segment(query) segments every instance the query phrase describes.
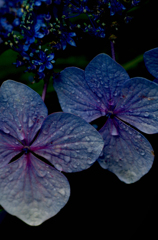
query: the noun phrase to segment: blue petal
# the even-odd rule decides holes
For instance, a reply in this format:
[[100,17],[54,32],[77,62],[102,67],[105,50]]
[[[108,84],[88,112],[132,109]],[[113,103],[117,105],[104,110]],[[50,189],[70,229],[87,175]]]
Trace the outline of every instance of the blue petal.
[[114,113],[121,119],[129,123],[137,128],[143,132],[150,134],[158,132],[158,84],[155,83],[143,78],[138,77],[130,80],[125,83],[123,87],[121,92],[122,96],[118,102],[116,106],[115,111]]
[[52,69],[53,67],[53,65],[49,62],[46,63],[46,68],[48,69]]
[[76,34],[75,32],[70,32],[69,35],[69,37],[73,37],[77,35]]
[[98,161],[101,166],[105,169],[107,169],[115,174],[122,181],[126,183],[133,183],[137,181],[144,175],[149,171],[152,166],[154,158],[154,153],[152,147],[148,141],[143,135],[121,121],[117,119],[108,119],[106,123],[101,130],[98,130],[102,136],[104,140],[104,147],[102,156],[99,157]]
[[67,203],[70,193],[70,187],[68,182],[65,176],[61,173],[56,170],[52,167],[48,165],[36,158],[33,154],[29,153],[29,154],[24,155],[17,160],[6,166],[7,167],[0,168],[0,203],[7,212],[13,215],[18,217],[26,223],[32,226],[37,226],[46,220],[57,214],[60,210]]
[[54,59],[54,53],[53,53],[51,55],[50,53],[47,57],[49,62],[50,61],[53,59]]
[[153,48],[155,49],[152,49],[144,53],[144,61],[147,68],[150,73],[156,78],[158,78],[158,48]]
[[36,32],[35,35],[35,37],[39,38],[43,38],[45,35],[44,34],[40,32]]
[[43,64],[41,65],[40,66],[38,71],[40,72],[43,72],[45,68],[45,65]]
[[85,77],[86,81],[90,88],[96,95],[100,100],[104,102],[105,105],[108,109],[109,101],[113,100],[113,104],[114,106],[117,102],[120,94],[120,91],[121,87],[126,80],[130,79],[127,73],[124,68],[107,55],[103,53],[98,55],[87,65],[87,66],[85,70]]
[[76,45],[75,41],[71,38],[67,38],[67,43],[68,43],[72,46],[76,46]]
[[74,172],[81,171],[90,167],[96,160],[99,156],[103,148],[103,140],[101,136],[95,128],[79,117],[68,113],[64,113],[55,113],[50,115],[46,118],[40,131],[38,136],[31,146],[31,150],[39,155],[44,157],[52,163],[59,171],[70,172]]
[[107,110],[102,101],[103,100],[99,100],[97,96],[93,93],[87,84],[84,77],[84,71],[78,68],[74,67],[69,67],[61,71],[60,75],[58,79],[54,79],[54,87],[57,93],[62,110],[65,112],[73,113],[81,117],[87,121],[88,122],[90,122],[97,118],[106,114],[106,110]]
[[6,128],[9,132],[9,134],[18,139],[25,142],[25,144],[29,144],[33,139],[40,128],[42,124],[44,119],[48,115],[48,111],[42,99],[39,94],[27,86],[21,83],[10,80],[6,80],[1,86],[0,93],[0,130],[4,131],[4,123]]
[[0,168],[6,165],[10,162],[13,157],[20,153],[23,147],[23,145],[15,138],[8,134],[11,133],[4,122],[1,127],[3,130],[2,132],[0,129]]

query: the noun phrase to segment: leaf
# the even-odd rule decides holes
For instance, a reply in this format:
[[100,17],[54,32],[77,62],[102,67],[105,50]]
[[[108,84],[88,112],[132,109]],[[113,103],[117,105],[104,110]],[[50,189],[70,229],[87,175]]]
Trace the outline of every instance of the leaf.
[[114,113],[115,114],[121,119],[129,123],[137,128],[143,132],[150,134],[157,133],[158,131],[158,85],[155,83],[148,80],[144,78],[136,77],[137,78],[133,78],[125,83],[122,89],[121,94],[122,97],[120,99],[117,103]]
[[158,48],[153,48],[155,49],[152,49],[144,53],[144,60],[146,67],[150,73],[151,74],[156,78],[158,78]]
[[35,136],[35,135],[40,128],[42,124],[44,119],[47,115],[48,111],[43,101],[39,95],[33,90],[27,86],[21,83],[10,80],[6,80],[2,85],[0,91],[0,129],[6,133],[8,133],[14,137],[18,139],[25,145],[29,145]]
[[99,156],[102,150],[104,144],[101,136],[96,129],[79,117],[68,113],[59,113],[50,114],[44,121],[38,136],[32,145],[30,149],[37,154],[44,157],[52,163],[59,171],[70,172],[74,172],[81,171],[90,167],[95,161]]
[[23,155],[17,160],[6,166],[7,167],[0,168],[0,203],[5,210],[9,213],[16,216],[28,224],[34,226],[40,225],[41,223],[55,215],[61,210],[67,202],[70,194],[70,187],[68,182],[65,176],[61,173],[56,170],[52,167],[44,163],[38,159],[30,153]]
[[12,158],[18,154],[22,151],[23,145],[16,139],[10,135],[5,133],[4,132],[0,130],[0,168],[8,164]]
[[[120,180],[126,183],[133,183],[137,181],[145,174],[149,171],[153,163],[154,155],[152,147],[148,141],[143,135],[132,128],[118,119],[114,118],[115,119],[108,119],[104,126],[99,131],[102,136],[104,140],[104,147],[102,155],[98,160],[100,166],[112,172],[117,175]],[[115,131],[111,130],[115,128]]]
[[65,112],[73,113],[81,117],[87,121],[88,122],[89,122],[103,115],[105,115],[106,108],[103,104],[101,100],[99,100],[97,96],[92,92],[87,84],[85,79],[84,76],[84,71],[81,69],[74,67],[69,67],[61,71],[59,78],[54,80],[54,87],[57,93],[62,110]]

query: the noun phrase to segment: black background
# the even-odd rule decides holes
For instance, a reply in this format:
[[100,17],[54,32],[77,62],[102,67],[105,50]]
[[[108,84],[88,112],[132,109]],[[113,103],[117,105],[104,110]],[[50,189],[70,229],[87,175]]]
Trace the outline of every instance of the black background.
[[[36,227],[32,227],[26,224],[18,218],[11,215],[7,214],[0,225],[1,235],[5,230],[5,239],[10,232],[13,237],[39,237],[55,239],[60,238],[72,238],[70,239],[82,238],[89,239],[93,237],[100,239],[142,239],[145,237],[149,239],[156,239],[157,234],[158,198],[158,134],[148,135],[144,134],[151,144],[155,153],[155,159],[152,167],[148,173],[137,182],[132,184],[126,184],[122,182],[112,173],[101,168],[96,161],[89,169],[76,173],[64,173],[69,181],[71,189],[71,195],[69,201],[61,211],[55,216]],[[158,46],[158,26],[156,1],[143,1],[147,4],[142,4],[140,8],[134,12],[134,19],[127,25],[120,26],[115,46],[116,57],[116,61],[122,65],[149,50]],[[110,44],[108,39],[95,39],[89,37],[77,43],[78,47],[74,48],[68,46],[61,56],[66,59],[70,54],[74,56],[85,56],[88,62],[99,53],[104,52],[111,55]],[[141,61],[127,71],[131,77],[140,76],[152,80],[155,78],[148,73],[143,61]],[[61,110],[58,101],[55,91],[52,93],[48,92],[45,102],[48,108],[50,113]],[[8,71],[1,81],[5,80],[9,78],[22,82],[22,73],[19,72],[13,76]],[[68,62],[64,65],[59,67],[63,68],[70,65]]]

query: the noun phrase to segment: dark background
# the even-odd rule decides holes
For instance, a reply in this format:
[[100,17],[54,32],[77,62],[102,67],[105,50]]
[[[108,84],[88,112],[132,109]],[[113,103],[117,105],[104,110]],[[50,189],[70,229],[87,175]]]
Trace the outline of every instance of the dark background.
[[[46,221],[42,225],[35,227],[31,227],[12,215],[7,214],[0,225],[1,234],[5,229],[5,237],[10,233],[14,236],[26,236],[39,238],[40,234],[44,234],[44,238],[49,238],[54,239],[61,238],[69,238],[73,239],[80,238],[90,238],[94,237],[98,239],[114,239],[118,238],[125,239],[142,239],[145,237],[149,239],[156,239],[157,235],[158,197],[158,134],[149,135],[143,134],[150,141],[155,153],[155,159],[152,167],[148,173],[137,182],[132,184],[126,184],[122,182],[112,173],[101,168],[96,161],[89,169],[76,173],[64,173],[68,179],[71,187],[71,195],[69,201],[65,206],[57,215]],[[142,4],[130,14],[134,17],[130,24],[123,24],[119,26],[118,35],[115,46],[116,61],[125,67],[130,77],[134,77],[138,76],[153,80],[153,76],[149,74],[144,64],[143,57],[144,52],[156,47],[158,47],[158,27],[157,14],[158,16],[156,1],[142,1]],[[63,69],[67,66],[76,66],[84,69],[90,60],[98,54],[102,52],[111,55],[110,43],[108,38],[102,39],[97,39],[88,36],[77,43],[77,48],[69,46],[61,53],[55,64],[55,71],[57,72]],[[27,84],[41,94],[42,90],[43,82],[32,85],[28,79],[30,75],[23,72],[23,68],[17,68],[11,63],[16,61],[16,53],[10,50],[3,53],[0,57],[0,78],[1,84],[4,80],[11,79]],[[53,90],[52,81],[51,79],[45,101],[50,113],[61,111],[56,94]]]

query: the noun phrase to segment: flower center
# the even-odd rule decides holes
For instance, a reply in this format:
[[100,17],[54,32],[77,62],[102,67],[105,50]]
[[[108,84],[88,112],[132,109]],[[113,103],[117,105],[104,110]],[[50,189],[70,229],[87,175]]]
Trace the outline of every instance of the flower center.
[[114,116],[113,111],[108,111],[108,114],[107,112],[106,117],[113,119],[115,115]]
[[28,146],[24,146],[24,148],[22,149],[25,154],[27,154],[29,151],[29,147]]

